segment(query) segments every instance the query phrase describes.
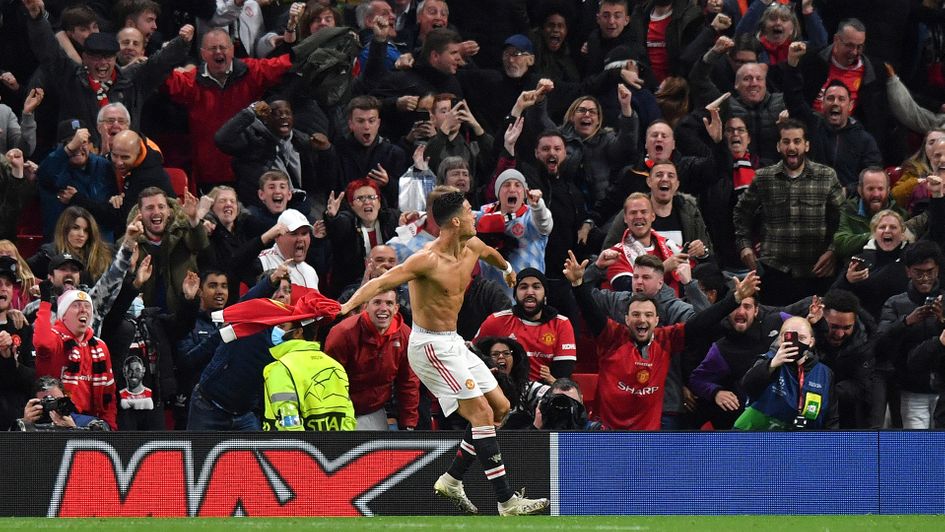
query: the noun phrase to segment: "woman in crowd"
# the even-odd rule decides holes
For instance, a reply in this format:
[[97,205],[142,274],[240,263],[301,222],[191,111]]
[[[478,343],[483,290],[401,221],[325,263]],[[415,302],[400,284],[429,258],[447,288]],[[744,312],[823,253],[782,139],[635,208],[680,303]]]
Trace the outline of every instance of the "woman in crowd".
[[932,158],[934,150],[939,142],[945,142],[945,128],[935,128],[927,132],[923,140],[922,146],[909,158],[903,162],[901,169],[901,177],[892,188],[891,194],[901,208],[911,211],[912,203],[912,197],[914,190],[919,184],[919,179],[923,178],[932,171]]
[[37,282],[30,267],[20,254],[15,245],[9,240],[4,239],[0,241],[0,256],[10,257],[16,260],[17,266],[17,282],[14,288],[11,308],[17,310],[22,310],[34,298],[30,291]]
[[872,237],[860,252],[851,259],[844,272],[833,286],[851,291],[859,298],[863,308],[878,321],[884,303],[889,297],[905,292],[908,280],[901,258],[913,236],[906,228],[902,216],[893,210],[886,209],[879,212],[871,219],[870,226]]
[[510,413],[504,429],[526,429],[534,423],[534,413],[540,399],[549,388],[547,384],[529,380],[529,363],[525,350],[515,339],[507,337],[486,337],[479,340],[476,345],[480,355],[495,374],[500,386],[510,403]]
[[55,227],[52,242],[43,245],[37,253],[28,260],[31,270],[42,273],[47,272],[50,260],[58,254],[70,254],[80,259],[85,265],[85,269],[81,274],[81,283],[91,286],[105,273],[112,261],[112,248],[103,240],[97,221],[84,207],[70,206],[62,212]]

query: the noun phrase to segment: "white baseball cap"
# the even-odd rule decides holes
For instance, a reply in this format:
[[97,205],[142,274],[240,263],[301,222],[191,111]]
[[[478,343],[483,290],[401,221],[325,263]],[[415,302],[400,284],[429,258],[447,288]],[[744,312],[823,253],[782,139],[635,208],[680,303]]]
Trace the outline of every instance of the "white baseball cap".
[[294,231],[303,226],[307,226],[311,230],[313,227],[302,213],[294,209],[287,209],[278,217],[278,223],[284,224],[290,232]]

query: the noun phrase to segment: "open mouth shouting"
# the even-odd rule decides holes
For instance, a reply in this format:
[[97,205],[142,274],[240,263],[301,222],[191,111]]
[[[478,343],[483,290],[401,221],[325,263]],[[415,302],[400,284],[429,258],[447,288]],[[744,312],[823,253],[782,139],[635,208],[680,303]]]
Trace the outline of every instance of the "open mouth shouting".
[[559,161],[557,157],[553,155],[546,158],[545,164],[547,171],[551,174],[557,174],[559,167]]

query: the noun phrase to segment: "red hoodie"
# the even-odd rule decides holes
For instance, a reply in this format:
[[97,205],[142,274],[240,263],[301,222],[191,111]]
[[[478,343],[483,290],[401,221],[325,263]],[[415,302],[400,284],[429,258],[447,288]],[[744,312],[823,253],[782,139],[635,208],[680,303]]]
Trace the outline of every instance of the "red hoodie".
[[419,380],[410,368],[407,357],[407,350],[410,331],[399,313],[394,315],[391,324],[385,333],[379,333],[371,321],[366,311],[350,317],[332,327],[324,345],[324,351],[345,367],[350,382],[349,391],[356,415],[368,414],[383,408],[392,396],[391,383],[396,388],[400,428],[416,427],[418,420]]
[[75,405],[77,412],[97,417],[107,422],[112,430],[116,430],[117,405],[115,399],[116,388],[112,370],[110,353],[102,340],[93,336],[92,328],[88,328],[82,338],[76,338],[60,320],[50,326],[51,303],[43,301],[39,306],[34,326],[33,342],[36,354],[35,365],[37,376],[49,375],[61,379],[64,392],[70,397]]

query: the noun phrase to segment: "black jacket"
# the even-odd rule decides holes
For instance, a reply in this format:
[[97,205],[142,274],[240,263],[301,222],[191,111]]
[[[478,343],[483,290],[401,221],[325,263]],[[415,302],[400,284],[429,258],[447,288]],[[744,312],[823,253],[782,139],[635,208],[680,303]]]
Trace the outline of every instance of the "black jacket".
[[348,135],[336,140],[330,149],[317,154],[316,161],[317,166],[325,176],[331,176],[327,182],[331,183],[330,189],[336,192],[343,192],[348,183],[354,180],[367,177],[368,173],[380,163],[389,175],[389,182],[380,189],[385,206],[396,209],[399,207],[399,177],[403,175],[408,167],[407,156],[403,149],[382,137],[378,136],[372,145],[365,147]]
[[938,296],[943,293],[937,284],[929,294],[919,294],[910,282],[906,291],[890,298],[884,304],[877,334],[876,355],[877,364],[890,360],[895,367],[897,380],[901,389],[917,393],[935,393],[940,386],[931,370],[912,372],[908,362],[914,350],[929,339],[937,339],[944,327],[933,316],[911,326],[906,325],[905,318],[914,310],[924,303],[927,296]]
[[[360,282],[364,274],[366,254],[363,237],[359,229],[360,223],[356,215],[351,210],[342,210],[334,216],[325,216],[327,235],[330,242],[332,255],[330,279],[326,293],[333,297],[337,296],[349,285],[355,282]],[[399,213],[396,209],[382,208],[377,217],[379,234],[375,236],[379,244],[386,242],[394,236],[398,223]]]

